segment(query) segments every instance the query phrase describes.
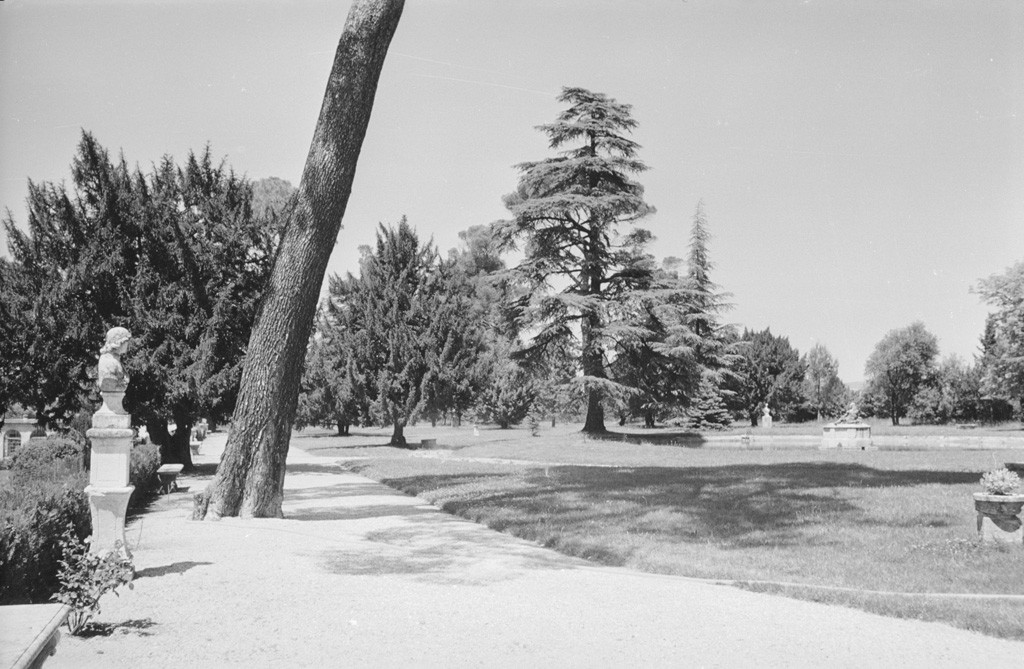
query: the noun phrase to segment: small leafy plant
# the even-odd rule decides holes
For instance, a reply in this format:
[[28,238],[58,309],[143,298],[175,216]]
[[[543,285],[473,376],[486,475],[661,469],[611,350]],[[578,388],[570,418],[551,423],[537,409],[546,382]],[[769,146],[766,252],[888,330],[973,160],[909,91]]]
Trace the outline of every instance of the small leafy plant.
[[88,537],[85,541],[79,540],[70,524],[61,537],[62,557],[58,577],[62,588],[52,598],[70,606],[72,610],[67,620],[67,626],[70,634],[77,635],[83,630],[92,616],[100,611],[99,599],[110,591],[117,595],[116,589],[124,584],[133,589],[134,568],[130,559],[116,550],[103,555],[89,553]]
[[1010,495],[1015,493],[1020,486],[1021,482],[1020,477],[1015,473],[1004,467],[987,472],[983,476],[980,482],[986,493],[994,495]]

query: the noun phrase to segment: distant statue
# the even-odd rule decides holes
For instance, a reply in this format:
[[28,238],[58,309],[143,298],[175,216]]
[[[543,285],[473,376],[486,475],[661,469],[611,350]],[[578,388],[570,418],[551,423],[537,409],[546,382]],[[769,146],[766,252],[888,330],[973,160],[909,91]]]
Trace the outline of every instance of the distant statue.
[[762,427],[768,428],[772,428],[773,420],[768,405],[764,405],[763,411],[761,419],[761,423]]
[[100,349],[100,354],[97,371],[98,375],[97,384],[101,391],[124,392],[127,386],[129,379],[121,363],[121,356],[126,353],[131,335],[129,331],[122,327],[114,327],[107,332],[104,345]]
[[849,407],[844,415],[840,417],[838,423],[856,423],[859,419],[859,409],[854,401],[852,401]]

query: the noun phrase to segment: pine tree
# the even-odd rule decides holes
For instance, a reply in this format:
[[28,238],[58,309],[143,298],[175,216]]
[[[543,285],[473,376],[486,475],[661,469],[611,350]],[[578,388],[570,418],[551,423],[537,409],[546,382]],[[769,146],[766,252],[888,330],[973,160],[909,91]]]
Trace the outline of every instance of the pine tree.
[[711,278],[711,272],[714,268],[709,251],[710,234],[703,199],[697,202],[692,224],[687,262],[687,287],[690,293],[687,303],[687,321],[695,337],[693,356],[702,371],[694,399],[684,411],[690,426],[701,429],[707,426],[717,429],[732,423],[726,408],[729,391],[725,386],[730,374],[730,368],[739,361],[731,327],[720,322],[721,314],[732,306],[727,301],[731,294],[722,291]]
[[699,342],[687,320],[691,291],[674,270],[667,267],[654,272],[648,290],[636,292],[626,307],[627,315],[621,320],[632,329],[624,329],[615,349],[615,359],[611,366],[616,382],[633,389],[624,401],[625,417],[629,414],[643,416],[645,427],[653,428],[658,420],[665,418],[688,404],[701,379],[701,368],[695,356],[695,344]]
[[625,136],[637,126],[630,107],[604,95],[579,88],[564,88],[558,100],[569,105],[553,123],[539,127],[548,137],[552,149],[574,144],[555,157],[519,165],[521,175],[517,190],[504,200],[514,218],[502,228],[506,241],[523,240],[525,256],[516,273],[534,292],[534,301],[525,319],[538,328],[530,347],[542,347],[579,332],[581,381],[588,402],[584,431],[590,433],[605,432],[603,398],[621,393],[625,389],[608,378],[604,358],[617,333],[610,327],[615,309],[630,292],[648,287],[654,266],[641,249],[651,234],[640,228],[623,235],[620,226],[642,219],[651,209],[643,199],[643,187],[630,177],[647,169],[636,157],[640,145]]
[[[10,387],[18,401],[32,408],[44,423],[62,423],[95,401],[91,372],[106,329],[116,325],[129,328],[134,341],[124,362],[131,378],[124,404],[138,424],[146,424],[165,461],[190,464],[189,433],[200,415],[219,423],[231,414],[237,394],[242,356],[274,249],[275,225],[252,214],[250,185],[221,164],[215,164],[210,149],[190,155],[182,167],[166,156],[147,174],[129,168],[123,156],[116,163],[92,135],[84,131],[72,167],[72,185],[30,184],[28,232],[17,229],[10,215],[5,222],[11,241],[12,259],[10,269],[15,294],[3,297],[5,306],[18,312],[19,334],[5,349],[17,351],[18,358]],[[178,426],[172,439],[167,428],[169,420]]]
[[730,399],[734,411],[746,415],[752,426],[757,426],[764,406],[769,406],[773,415],[780,416],[804,401],[801,388],[804,377],[804,368],[798,351],[790,345],[789,338],[773,335],[767,327],[764,331],[744,330],[738,344],[740,359],[733,367],[731,376],[725,381],[732,392]]
[[529,415],[537,396],[536,389],[531,379],[520,367],[505,356],[500,356],[493,360],[490,368],[489,381],[478,396],[476,408],[478,420],[497,424],[502,429],[507,429],[523,421]]

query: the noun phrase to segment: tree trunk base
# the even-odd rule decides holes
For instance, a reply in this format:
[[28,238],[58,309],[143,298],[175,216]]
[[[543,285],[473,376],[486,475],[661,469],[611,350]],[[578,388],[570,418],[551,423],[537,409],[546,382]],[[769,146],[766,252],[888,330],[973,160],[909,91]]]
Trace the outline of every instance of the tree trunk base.
[[209,502],[210,504],[211,491],[208,486],[206,489],[193,495],[193,510],[191,520],[198,521],[204,520],[209,515],[211,520],[219,519],[219,514],[209,514]]

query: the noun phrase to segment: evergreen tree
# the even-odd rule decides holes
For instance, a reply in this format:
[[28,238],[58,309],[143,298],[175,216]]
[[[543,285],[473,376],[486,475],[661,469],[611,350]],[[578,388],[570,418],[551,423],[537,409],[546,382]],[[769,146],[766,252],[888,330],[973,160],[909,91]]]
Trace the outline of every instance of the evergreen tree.
[[688,426],[700,430],[721,430],[732,424],[732,418],[725,400],[719,388],[704,377],[698,386],[694,396],[686,410],[685,415]]
[[[422,244],[404,217],[395,228],[380,227],[374,249],[364,248],[359,277],[331,278],[328,317],[322,321],[320,336],[332,343],[333,358],[327,366],[345,371],[343,377],[363,421],[393,426],[392,445],[405,446],[404,427],[423,414],[434,421],[449,410],[457,417],[470,408],[482,380],[478,363],[483,350],[482,327],[474,317],[470,285],[452,262],[441,262],[432,244]],[[307,374],[307,395],[316,390],[315,379]]]
[[478,398],[476,407],[478,420],[496,424],[502,429],[507,429],[521,422],[529,415],[537,395],[535,387],[529,376],[516,364],[503,355],[492,360],[488,383],[484,387]]
[[339,436],[348,436],[351,424],[359,424],[361,415],[365,415],[359,404],[360,398],[366,396],[360,390],[359,377],[344,347],[344,337],[334,336],[328,323],[324,323],[311,338],[306,358],[296,417],[296,428],[302,429],[308,426],[335,427]]
[[728,302],[730,294],[722,291],[711,278],[711,272],[714,268],[709,251],[710,234],[703,199],[697,203],[692,223],[689,250],[686,263],[688,296],[686,316],[688,324],[694,335],[693,355],[701,375],[695,394],[695,401],[689,403],[685,412],[690,427],[720,429],[732,423],[727,408],[727,383],[731,366],[740,360],[734,345],[735,338],[732,327],[720,322],[721,314],[732,306]]
[[738,347],[740,359],[733,369],[733,375],[725,382],[732,391],[731,404],[734,411],[744,414],[750,420],[751,426],[757,426],[764,407],[768,406],[773,415],[780,416],[786,414],[803,401],[801,387],[804,377],[804,371],[799,352],[790,345],[788,338],[774,335],[767,329],[757,332],[745,329],[740,339]]
[[691,295],[686,283],[672,269],[661,269],[654,272],[649,289],[635,294],[626,307],[630,314],[623,320],[633,327],[632,331],[623,331],[617,342],[615,359],[611,365],[615,380],[633,390],[623,403],[630,414],[643,416],[645,427],[653,428],[657,420],[663,419],[678,409],[687,406],[700,383],[701,369],[693,352],[697,339],[687,320]]
[[[42,423],[61,423],[96,400],[92,377],[98,346],[108,328],[120,324],[133,332],[133,344],[125,361],[131,380],[124,403],[137,423],[145,424],[166,461],[190,464],[188,443],[191,427],[202,414],[214,422],[226,419],[234,405],[244,347],[273,252],[276,232],[272,223],[252,215],[250,184],[214,162],[208,148],[179,167],[167,156],[147,175],[129,168],[123,157],[115,164],[91,134],[84,132],[72,165],[72,191],[63,185],[30,183],[28,230],[22,233],[9,215],[5,221],[12,255],[3,287],[5,304],[17,311],[20,334],[9,346],[20,359],[11,367],[11,396],[35,410]],[[173,440],[167,429],[168,420],[178,425]]]
[[364,251],[358,279],[349,275],[344,291],[333,295],[340,303],[337,313],[345,335],[346,346],[355,366],[365,374],[370,420],[393,428],[391,445],[405,446],[404,428],[415,416],[422,398],[422,382],[428,370],[427,353],[427,333],[436,301],[428,291],[430,275],[436,271],[437,253],[431,244],[421,245],[416,234],[403,217],[396,228],[380,227],[374,249]]
[[587,413],[583,431],[593,433],[605,432],[603,399],[625,389],[608,378],[604,356],[618,333],[612,325],[614,311],[630,293],[649,287],[653,265],[641,248],[651,238],[648,232],[638,228],[623,236],[620,226],[639,220],[651,210],[643,198],[643,187],[630,177],[647,169],[636,157],[639,145],[624,135],[636,127],[630,106],[581,88],[564,88],[558,99],[569,106],[553,123],[539,127],[548,137],[552,149],[575,144],[555,157],[519,165],[521,175],[517,190],[504,200],[513,217],[503,228],[502,235],[508,243],[523,239],[525,256],[516,273],[532,289],[535,298],[524,319],[537,328],[529,348],[546,347],[558,339],[579,335],[581,383],[587,399]]
[[482,361],[486,350],[487,332],[484,324],[489,306],[480,300],[478,290],[484,283],[471,281],[456,261],[441,262],[437,271],[432,277],[429,292],[435,296],[426,338],[425,350],[427,370],[421,385],[423,401],[421,413],[435,424],[440,417],[451,414],[454,425],[460,425],[463,415],[473,406],[477,394],[486,382],[486,373]]

